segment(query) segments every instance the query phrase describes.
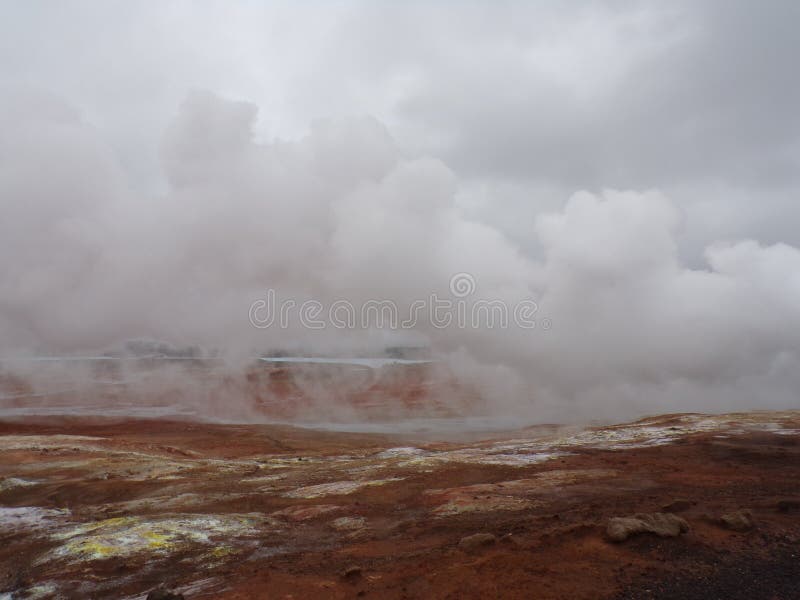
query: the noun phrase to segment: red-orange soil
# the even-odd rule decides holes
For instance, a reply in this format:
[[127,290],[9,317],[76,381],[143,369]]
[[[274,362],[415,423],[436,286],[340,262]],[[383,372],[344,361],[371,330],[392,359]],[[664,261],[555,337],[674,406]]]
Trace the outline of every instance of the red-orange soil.
[[[396,436],[325,432],[269,425],[219,425],[184,421],[45,418],[0,421],[0,598],[142,598],[160,584],[191,599],[314,598],[539,598],[543,599],[646,598],[800,598],[800,412],[717,416],[677,415],[655,418],[624,426],[584,430],[541,427],[459,443]],[[605,530],[609,518],[678,509],[690,531],[672,539],[640,534],[618,544],[608,540]],[[743,532],[724,528],[718,518],[740,508],[752,511],[753,527]],[[459,541],[478,532],[495,535],[496,542],[466,547]]]

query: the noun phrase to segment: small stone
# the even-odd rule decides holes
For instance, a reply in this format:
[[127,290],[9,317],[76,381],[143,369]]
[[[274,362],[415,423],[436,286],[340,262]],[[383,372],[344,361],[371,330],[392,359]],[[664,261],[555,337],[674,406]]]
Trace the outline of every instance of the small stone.
[[615,517],[610,519],[607,526],[607,534],[610,540],[616,542],[622,542],[632,535],[639,533],[651,533],[661,537],[676,537],[689,530],[688,522],[681,518],[669,513],[641,513],[630,517]]
[[350,517],[346,516],[333,520],[329,525],[334,529],[340,531],[356,531],[364,528],[366,524],[366,519],[362,517]]
[[776,506],[778,511],[786,513],[787,512],[797,511],[800,510],[800,499],[784,499],[777,502]]
[[495,535],[488,533],[477,533],[461,539],[458,544],[461,549],[468,550],[472,550],[480,547],[492,545],[496,543],[497,539]]
[[360,577],[362,573],[361,567],[357,566],[350,566],[343,571],[342,576],[346,579],[355,579]]
[[741,532],[750,530],[755,526],[752,517],[752,513],[748,510],[739,510],[721,516],[719,520],[722,525],[727,528],[732,530]]

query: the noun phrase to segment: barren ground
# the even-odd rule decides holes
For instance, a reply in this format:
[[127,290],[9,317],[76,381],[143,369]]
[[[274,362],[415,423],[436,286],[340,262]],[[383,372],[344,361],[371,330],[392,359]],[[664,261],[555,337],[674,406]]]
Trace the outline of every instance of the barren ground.
[[[395,436],[335,433],[279,426],[214,425],[187,421],[62,418],[2,420],[0,429],[0,598],[143,598],[159,584],[193,598],[558,598],[800,598],[800,412],[723,415],[668,415],[621,426],[590,429],[543,427],[462,442]],[[605,531],[609,517],[673,511],[688,521],[690,531],[672,539],[642,533],[618,544],[608,540]],[[753,527],[745,532],[727,529],[718,517],[742,508],[752,512]],[[471,547],[461,539],[479,532],[497,537]]]

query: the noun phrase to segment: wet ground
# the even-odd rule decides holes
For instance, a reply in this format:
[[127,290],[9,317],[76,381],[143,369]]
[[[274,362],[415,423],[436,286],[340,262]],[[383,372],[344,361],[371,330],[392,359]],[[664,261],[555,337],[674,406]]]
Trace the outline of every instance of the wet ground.
[[[591,429],[543,427],[461,441],[435,441],[435,436],[338,433],[271,425],[222,425],[163,419],[116,420],[83,417],[5,418],[0,426],[0,598],[142,598],[161,585],[189,599],[314,598],[800,598],[800,412],[723,415],[670,415],[618,426]],[[644,533],[615,544],[605,534],[610,517],[673,511],[688,522],[689,531],[670,539]],[[721,515],[746,509],[752,524],[737,531],[719,521]]]

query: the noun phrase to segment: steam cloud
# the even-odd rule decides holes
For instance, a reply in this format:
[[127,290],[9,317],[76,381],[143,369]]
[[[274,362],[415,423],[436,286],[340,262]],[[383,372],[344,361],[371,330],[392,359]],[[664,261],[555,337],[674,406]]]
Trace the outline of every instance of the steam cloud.
[[456,200],[459,179],[440,159],[402,155],[387,128],[373,118],[317,121],[300,140],[263,142],[254,137],[257,106],[198,91],[187,98],[164,134],[159,156],[168,189],[148,196],[134,189],[104,138],[63,101],[38,93],[5,91],[0,100],[0,341],[2,356],[98,352],[133,338],[150,337],[219,351],[234,360],[263,350],[291,346],[356,353],[393,339],[380,331],[254,329],[248,321],[248,307],[270,287],[284,298],[334,300],[392,299],[404,306],[435,291],[444,296],[451,276],[462,271],[475,276],[478,297],[512,302],[531,297],[554,326],[549,330],[515,328],[439,329],[421,321],[413,335],[426,341],[460,379],[475,386],[502,411],[548,420],[626,416],[646,412],[795,406],[800,380],[800,250],[785,244],[763,246],[753,240],[713,243],[705,249],[706,266],[690,269],[680,259],[676,239],[686,215],[659,190],[579,192],[564,200],[563,209],[532,219],[527,230],[542,252],[526,250],[495,227],[465,214]]

